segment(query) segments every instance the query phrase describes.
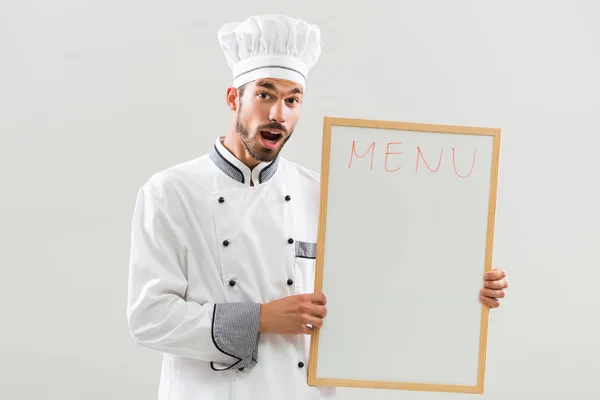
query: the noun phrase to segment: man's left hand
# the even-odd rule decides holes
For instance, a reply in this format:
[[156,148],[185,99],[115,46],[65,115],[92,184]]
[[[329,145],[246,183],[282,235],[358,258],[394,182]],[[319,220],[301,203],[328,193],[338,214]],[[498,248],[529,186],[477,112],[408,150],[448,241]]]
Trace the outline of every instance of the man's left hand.
[[496,308],[500,306],[500,302],[499,299],[505,297],[505,290],[508,286],[508,284],[505,271],[498,268],[493,268],[492,270],[485,273],[484,278],[484,285],[479,294],[480,296],[480,301],[491,308]]

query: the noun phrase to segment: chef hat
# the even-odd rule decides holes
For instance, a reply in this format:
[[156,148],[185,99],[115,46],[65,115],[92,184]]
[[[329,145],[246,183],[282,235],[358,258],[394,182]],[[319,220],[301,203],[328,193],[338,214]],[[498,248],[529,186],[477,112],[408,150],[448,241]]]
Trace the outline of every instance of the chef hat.
[[242,22],[227,23],[219,29],[218,34],[219,43],[225,54],[227,62],[233,73],[233,86],[237,88],[246,83],[261,78],[277,78],[290,80],[305,86],[308,72],[315,64],[321,54],[320,39],[320,31],[318,27],[301,20],[281,15],[265,15],[263,16],[252,16]]

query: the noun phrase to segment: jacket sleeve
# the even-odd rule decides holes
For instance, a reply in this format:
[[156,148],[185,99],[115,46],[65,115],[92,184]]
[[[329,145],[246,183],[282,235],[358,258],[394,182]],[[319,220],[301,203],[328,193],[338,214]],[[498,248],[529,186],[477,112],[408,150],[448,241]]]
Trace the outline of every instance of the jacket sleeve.
[[201,304],[185,300],[187,286],[185,256],[186,250],[179,230],[163,204],[144,187],[138,193],[132,220],[127,309],[127,315],[130,332],[137,344],[152,349],[180,356],[211,362],[211,367],[216,370],[224,370],[234,368],[253,367],[257,361],[258,332],[260,311],[260,303],[209,303]]

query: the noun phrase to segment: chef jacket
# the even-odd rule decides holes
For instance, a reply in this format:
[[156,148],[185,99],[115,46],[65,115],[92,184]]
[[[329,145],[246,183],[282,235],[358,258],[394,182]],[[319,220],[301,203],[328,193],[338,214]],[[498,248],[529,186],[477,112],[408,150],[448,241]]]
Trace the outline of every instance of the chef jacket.
[[310,335],[283,335],[258,332],[260,304],[292,295],[313,292],[319,200],[319,175],[280,156],[271,162],[262,162],[251,170],[223,146],[222,137],[218,137],[209,153],[165,169],[151,176],[142,186],[137,195],[132,221],[127,314],[132,337],[140,345],[163,353],[158,392],[159,400],[318,400],[335,398],[335,387],[311,387],[306,383]]

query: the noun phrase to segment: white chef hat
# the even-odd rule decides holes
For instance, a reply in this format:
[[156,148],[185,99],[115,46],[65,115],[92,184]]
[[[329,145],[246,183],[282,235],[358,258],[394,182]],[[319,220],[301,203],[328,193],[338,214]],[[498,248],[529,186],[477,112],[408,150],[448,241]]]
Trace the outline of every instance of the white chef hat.
[[308,72],[315,64],[321,54],[320,31],[318,27],[301,20],[281,15],[272,15],[252,16],[242,22],[225,23],[218,31],[218,39],[227,61],[233,73],[233,86],[237,88],[248,82],[261,78],[277,78],[290,80],[305,86]]

